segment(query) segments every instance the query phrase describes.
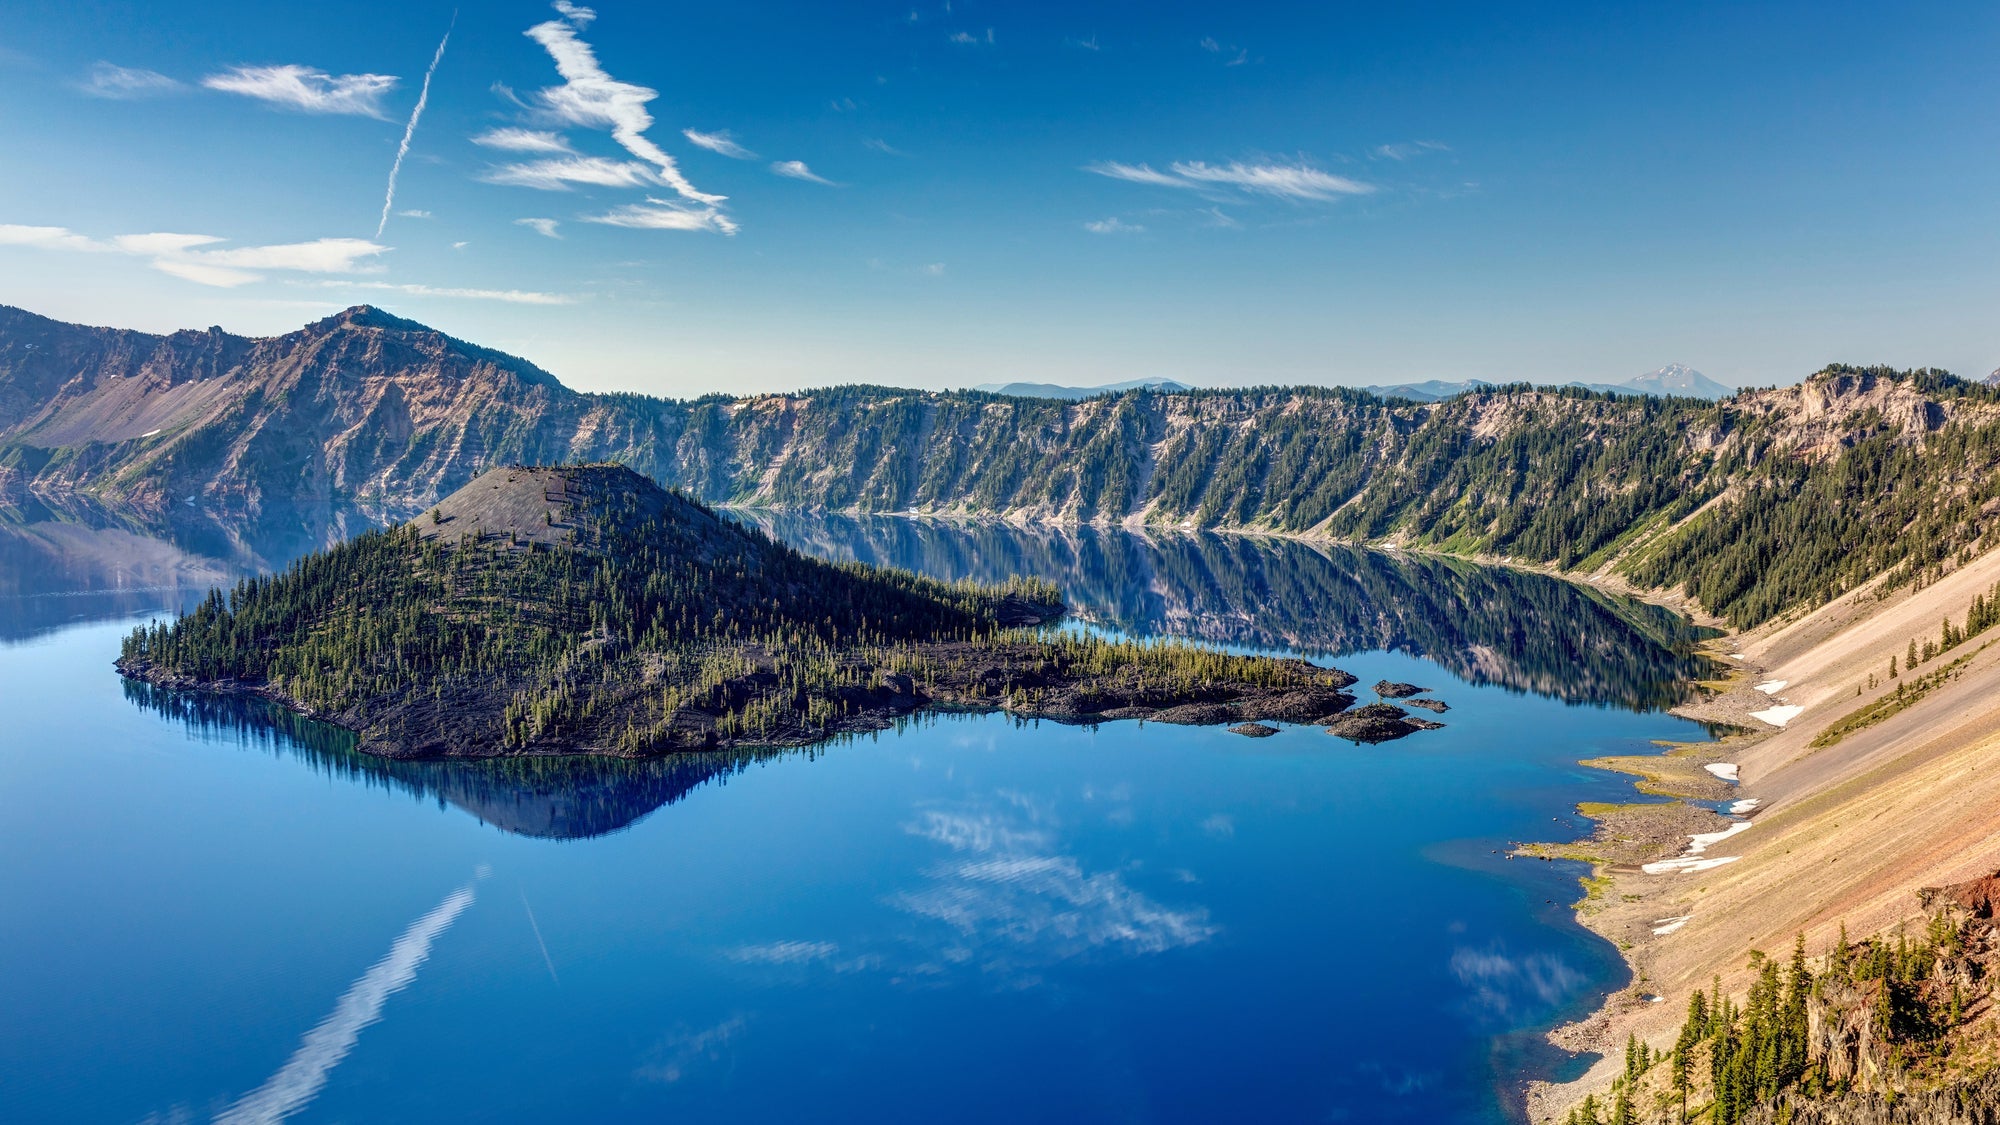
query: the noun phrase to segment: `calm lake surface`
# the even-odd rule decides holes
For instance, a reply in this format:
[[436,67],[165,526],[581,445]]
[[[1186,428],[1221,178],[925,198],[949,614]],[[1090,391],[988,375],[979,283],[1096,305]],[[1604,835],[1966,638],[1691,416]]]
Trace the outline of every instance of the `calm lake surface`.
[[1214,727],[1021,725],[1000,716],[941,718],[808,753],[530,766],[382,762],[352,754],[340,733],[256,708],[126,686],[109,665],[129,627],[220,579],[283,560],[232,539],[49,520],[0,529],[0,1117],[23,1121],[1202,1121],[1500,1122],[1523,1070],[1558,1068],[1537,1032],[1625,982],[1614,949],[1570,922],[1577,867],[1502,859],[1509,841],[1579,834],[1575,801],[1631,799],[1628,782],[1574,762],[1704,732],[1665,713],[1690,634],[1664,614],[1546,579],[1452,563],[1236,538],[1031,533],[877,520],[747,517],[820,555],[896,563],[951,577],[1036,572],[1060,581],[1088,625],[1304,655],[1359,675],[1424,683],[1451,704],[1444,729],[1369,748],[1299,726],[1256,742]]

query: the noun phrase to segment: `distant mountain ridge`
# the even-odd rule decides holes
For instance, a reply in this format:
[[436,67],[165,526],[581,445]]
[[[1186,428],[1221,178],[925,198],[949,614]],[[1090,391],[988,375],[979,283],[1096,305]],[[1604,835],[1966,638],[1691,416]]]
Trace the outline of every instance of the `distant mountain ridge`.
[[1115,394],[1141,389],[1162,393],[1189,392],[1193,387],[1170,379],[1158,378],[1154,379],[1140,379],[1089,387],[1030,382],[986,383],[975,386],[974,390],[1014,397],[1078,400],[1105,394]]
[[[1647,394],[1719,400],[1737,394],[1736,389],[1724,385],[1685,365],[1671,364],[1620,383],[1597,383],[1571,382],[1561,386],[1621,394]],[[1435,380],[1407,384],[1369,386],[1362,389],[1384,397],[1402,398],[1422,402],[1436,402],[1470,392],[1490,389],[1496,384],[1474,379],[1456,382]]]
[[1347,387],[1275,387],[1050,399],[853,385],[788,394],[678,400],[574,392],[534,365],[362,305],[282,336],[250,340],[213,330],[159,336],[69,325],[15,310],[0,310],[0,494],[89,495],[108,503],[158,510],[183,504],[232,519],[336,507],[383,523],[420,513],[486,470],[512,464],[619,462],[712,504],[1080,523],[1222,528],[1480,552],[1568,569],[1618,564],[1643,586],[1685,586],[1712,611],[1746,622],[1893,570],[1903,577],[2000,527],[2000,392],[1938,372],[1831,366],[1800,384],[1716,402],[1517,387],[1477,389],[1434,404],[1388,399]]

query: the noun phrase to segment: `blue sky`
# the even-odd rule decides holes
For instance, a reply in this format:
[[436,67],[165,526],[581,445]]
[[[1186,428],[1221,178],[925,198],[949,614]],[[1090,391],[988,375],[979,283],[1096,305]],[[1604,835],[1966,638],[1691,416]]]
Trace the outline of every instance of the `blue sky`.
[[[71,320],[162,330],[210,325],[267,335],[364,300],[541,363],[575,387],[672,394],[788,389],[855,380],[938,387],[1017,379],[1094,383],[1157,375],[1203,384],[1460,379],[1611,380],[1681,361],[1732,384],[1790,383],[1829,360],[1942,366],[1977,377],[2000,361],[2000,7],[1965,4],[870,4],[486,4],[404,3],[0,6],[0,301]],[[446,27],[452,28],[413,132],[410,121]],[[379,234],[387,184],[408,131],[393,204]]]

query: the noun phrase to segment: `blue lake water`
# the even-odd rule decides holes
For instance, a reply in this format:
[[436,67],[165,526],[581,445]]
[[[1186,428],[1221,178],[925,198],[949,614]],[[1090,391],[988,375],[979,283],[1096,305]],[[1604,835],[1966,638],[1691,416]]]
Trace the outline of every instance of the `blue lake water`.
[[1563,1065],[1537,1046],[1539,1031],[1624,982],[1614,949],[1570,922],[1576,867],[1502,858],[1508,841],[1578,834],[1575,801],[1630,799],[1626,780],[1577,767],[1576,759],[1703,732],[1655,709],[1681,659],[1652,643],[1677,635],[1663,619],[1545,579],[1388,557],[1214,539],[1162,545],[1113,534],[1059,537],[825,520],[770,528],[817,551],[957,574],[1009,568],[1058,576],[1093,625],[1303,653],[1359,675],[1425,683],[1451,704],[1444,729],[1369,748],[1296,726],[1266,740],[1164,724],[1022,725],[1002,717],[943,717],[802,754],[526,766],[380,762],[354,755],[336,733],[250,708],[127,688],[109,666],[135,609],[178,601],[187,591],[110,590],[96,557],[0,597],[0,1118],[40,1121],[1322,1121],[1499,1122],[1526,1071]]

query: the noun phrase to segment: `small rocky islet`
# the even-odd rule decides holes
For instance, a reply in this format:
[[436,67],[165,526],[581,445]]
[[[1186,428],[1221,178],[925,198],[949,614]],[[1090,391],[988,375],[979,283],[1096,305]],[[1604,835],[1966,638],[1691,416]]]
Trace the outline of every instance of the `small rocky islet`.
[[1132,718],[1184,724],[1235,724],[1240,734],[1278,722],[1319,725],[1354,742],[1383,742],[1439,725],[1383,703],[1354,708],[1353,675],[1300,660],[1236,655],[1186,643],[1121,641],[1041,628],[1066,612],[1058,590],[1049,582],[947,583],[896,570],[820,561],[794,551],[620,465],[493,469],[405,525],[364,535],[208,599],[178,620],[135,630],[116,665],[124,675],[161,686],[259,697],[356,732],[359,750],[390,758],[473,758],[584,753],[637,757],[688,749],[798,746],[888,726],[919,710],[1003,711],[1021,717],[1083,723]]

